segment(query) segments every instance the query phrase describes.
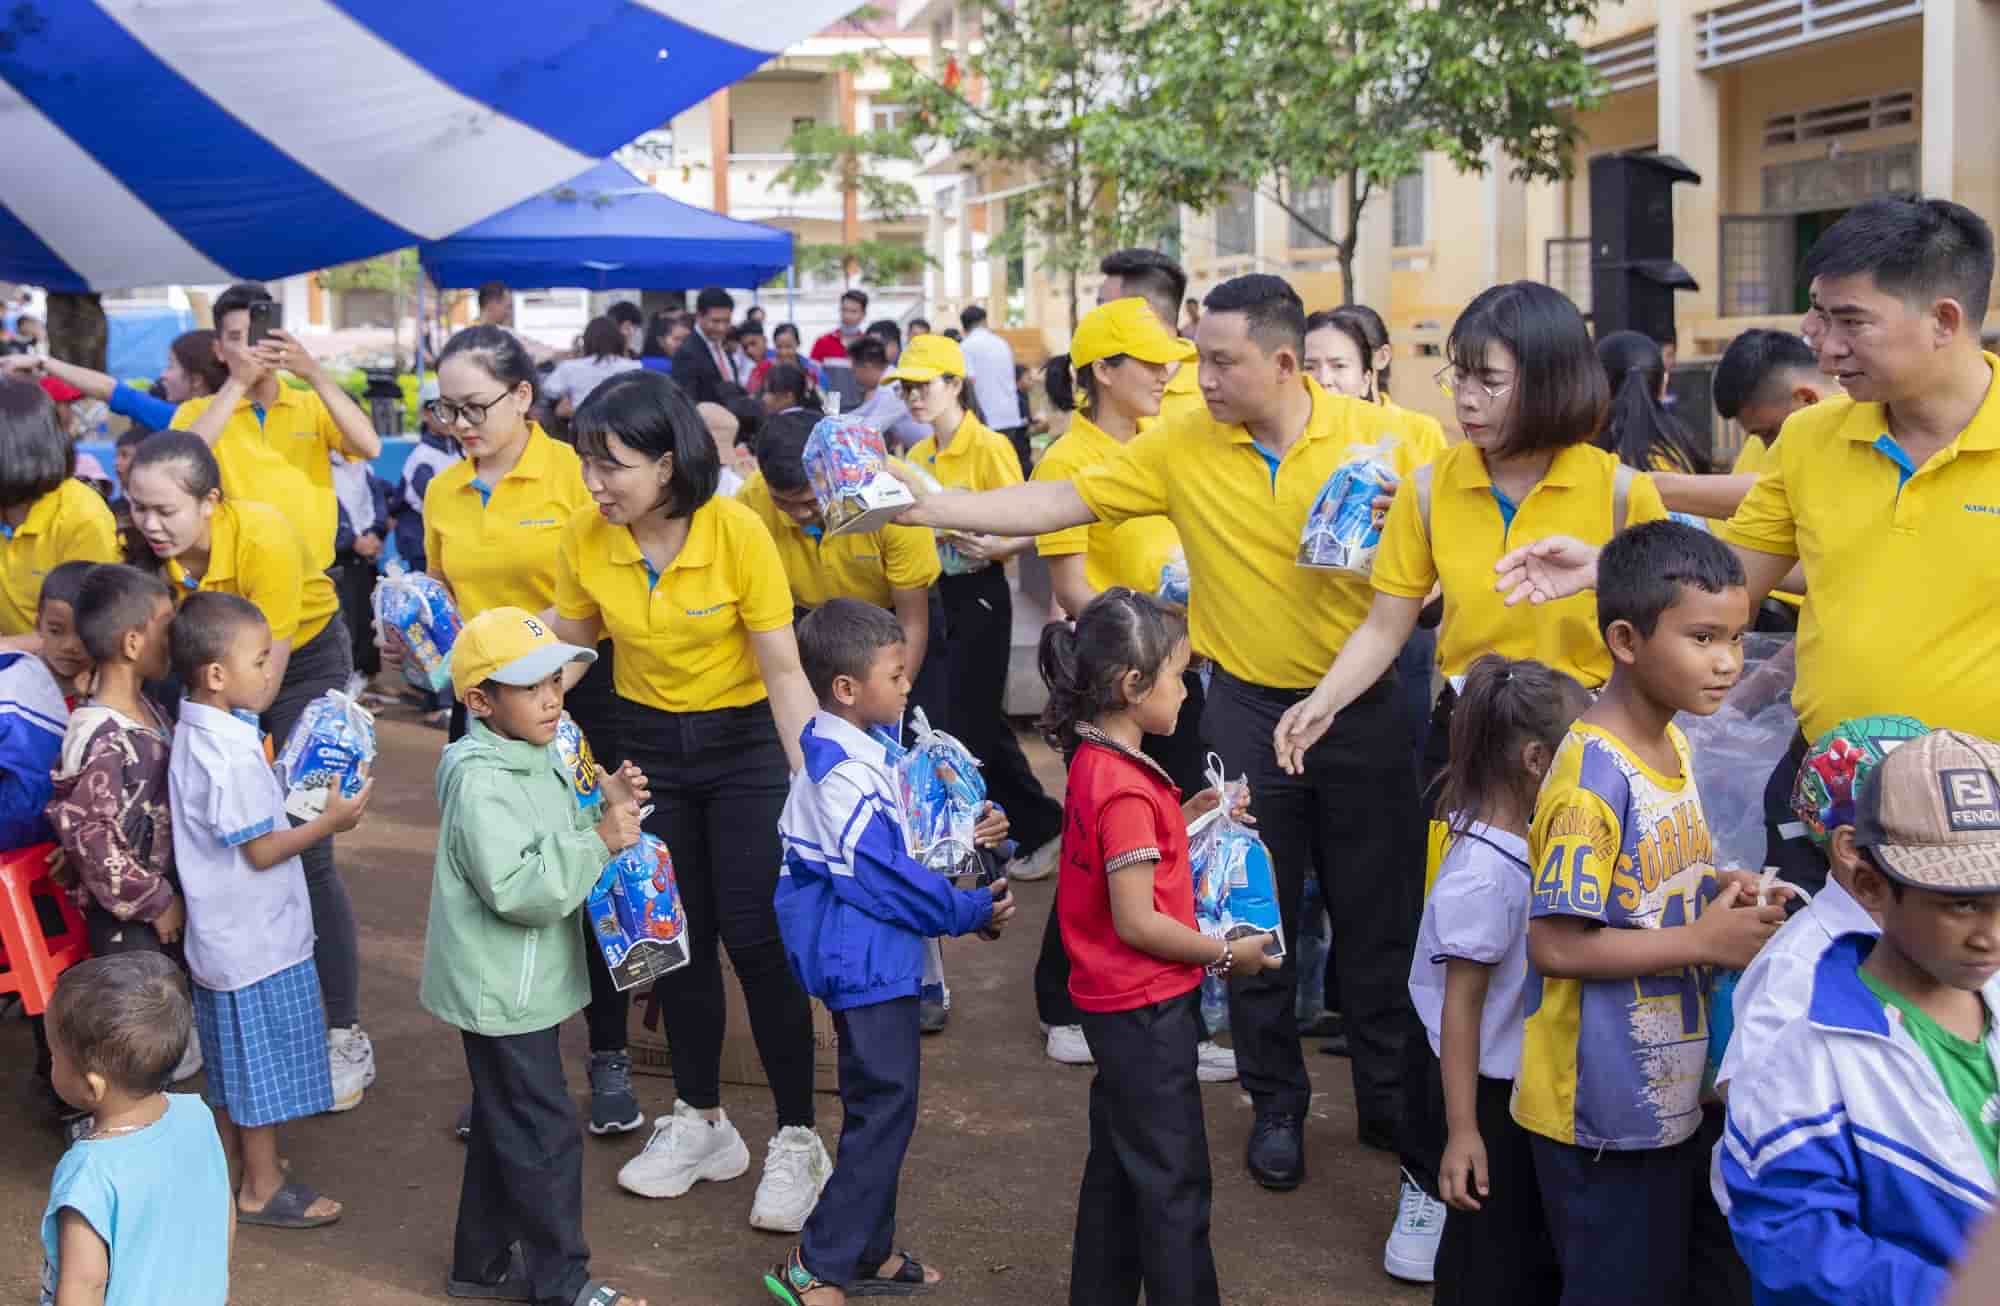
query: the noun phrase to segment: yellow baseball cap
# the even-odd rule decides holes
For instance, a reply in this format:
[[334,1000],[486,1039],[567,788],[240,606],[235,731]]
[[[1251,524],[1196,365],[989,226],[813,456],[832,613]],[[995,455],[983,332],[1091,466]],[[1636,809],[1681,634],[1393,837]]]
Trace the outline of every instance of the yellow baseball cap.
[[940,334],[926,334],[910,341],[903,349],[896,368],[884,377],[884,381],[899,381],[920,384],[926,383],[943,374],[965,378],[968,374],[964,354],[958,343]]
[[504,606],[483,611],[466,623],[456,638],[448,660],[455,692],[462,698],[466,691],[489,680],[512,686],[532,686],[540,683],[556,670],[574,661],[595,662],[596,651],[560,642],[541,619],[521,608]]
[[1127,297],[1097,307],[1082,319],[1073,336],[1070,352],[1071,366],[1079,369],[1099,360],[1125,355],[1153,364],[1183,363],[1195,360],[1198,352],[1194,344],[1166,330],[1143,297]]

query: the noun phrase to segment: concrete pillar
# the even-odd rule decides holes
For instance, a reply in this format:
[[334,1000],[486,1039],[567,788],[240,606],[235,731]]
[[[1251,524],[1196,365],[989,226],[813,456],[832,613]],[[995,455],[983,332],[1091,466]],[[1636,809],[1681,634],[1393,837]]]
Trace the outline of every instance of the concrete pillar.
[[[851,134],[856,131],[856,107],[855,80],[853,70],[843,67],[836,72],[836,111],[841,130]],[[851,246],[860,241],[860,219],[858,205],[858,194],[851,187],[842,191],[842,243]],[[850,263],[849,276],[855,275],[855,269]]]
[[1720,271],[1719,222],[1723,190],[1723,96],[1721,83],[1697,70],[1695,20],[1688,9],[1663,7],[1657,32],[1658,90],[1658,135],[1660,152],[1679,158],[1703,178],[1700,184],[1674,185],[1675,257],[1699,283],[1701,289],[1677,294],[1678,321],[1682,324],[1719,317],[1721,275]]
[[[1355,282],[1350,298],[1355,302],[1369,305],[1388,318],[1391,307],[1393,196],[1390,191],[1372,194],[1360,220],[1353,264]],[[1336,186],[1337,215],[1345,212],[1347,184],[1344,180]],[[1431,166],[1432,160],[1426,158],[1425,167]]]
[[730,180],[730,91],[725,87],[713,93],[709,100],[709,129],[712,178],[712,207],[715,212],[725,215],[729,214]]
[[[1532,275],[1526,255],[1527,229],[1527,189],[1525,183],[1511,176],[1512,160],[1494,143],[1488,146],[1485,154],[1487,167],[1483,177],[1488,221],[1484,234],[1486,279],[1489,285],[1523,279]],[[1425,217],[1434,230],[1440,215],[1428,212]]]
[[2000,211],[2000,160],[1992,144],[1991,124],[1994,116],[1993,70],[2000,65],[2000,14],[1994,5],[1975,0],[1927,0],[1923,20],[1923,82],[1921,94],[1921,187],[1926,194],[1953,200],[1990,219]]

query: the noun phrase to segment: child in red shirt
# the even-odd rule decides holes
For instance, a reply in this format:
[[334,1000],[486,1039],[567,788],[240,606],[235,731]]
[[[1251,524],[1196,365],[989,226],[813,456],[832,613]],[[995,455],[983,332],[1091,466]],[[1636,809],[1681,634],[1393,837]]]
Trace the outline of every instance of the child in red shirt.
[[1079,1196],[1070,1288],[1071,1306],[1114,1306],[1139,1302],[1142,1286],[1148,1306],[1206,1306],[1221,1300],[1209,1238],[1212,1177],[1196,1066],[1202,974],[1251,974],[1276,965],[1259,934],[1223,944],[1196,929],[1186,819],[1220,801],[1214,790],[1198,795],[1184,812],[1178,788],[1139,748],[1145,734],[1173,734],[1183,702],[1189,646],[1180,616],[1150,597],[1115,587],[1088,604],[1073,629],[1056,623],[1043,632],[1039,663],[1050,694],[1041,729],[1069,760],[1057,909],[1062,939],[1071,960],[1070,992],[1097,1067],[1091,1089],[1090,1149]]

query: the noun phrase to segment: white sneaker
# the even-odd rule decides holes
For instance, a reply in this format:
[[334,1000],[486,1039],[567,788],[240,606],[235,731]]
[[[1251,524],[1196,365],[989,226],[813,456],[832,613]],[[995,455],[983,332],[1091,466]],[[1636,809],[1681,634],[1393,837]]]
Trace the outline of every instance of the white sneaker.
[[750,1164],[748,1148],[725,1114],[710,1122],[698,1111],[677,1098],[672,1115],[656,1118],[654,1131],[640,1153],[627,1162],[618,1173],[618,1184],[628,1191],[649,1198],[676,1198],[686,1193],[698,1180],[725,1181],[744,1175]]
[[832,1160],[818,1135],[810,1128],[790,1125],[771,1138],[763,1171],[750,1214],[751,1226],[769,1232],[798,1233],[812,1212],[832,1170]]
[[1429,1283],[1434,1281],[1434,1265],[1449,1209],[1442,1201],[1429,1197],[1405,1171],[1399,1196],[1397,1220],[1384,1248],[1384,1269],[1390,1276],[1409,1282]]
[[1047,1031],[1046,1054],[1050,1060],[1069,1065],[1094,1065],[1094,1058],[1080,1025],[1051,1026]]
[[376,1079],[372,1043],[356,1024],[356,1026],[329,1028],[327,1042],[334,1101],[331,1110],[337,1113],[349,1110],[360,1104],[364,1091]]
[[202,1071],[204,1063],[198,1036],[191,1031],[183,1054],[172,1075],[172,1082],[179,1083],[191,1078]]
[[1057,870],[1061,849],[1061,841],[1059,837],[1050,840],[1030,855],[1016,858],[1008,863],[1003,872],[1010,882],[1036,882],[1047,878]]
[[1208,1083],[1230,1082],[1237,1078],[1237,1066],[1234,1051],[1211,1040],[1203,1040],[1198,1047],[1197,1077],[1199,1082]]

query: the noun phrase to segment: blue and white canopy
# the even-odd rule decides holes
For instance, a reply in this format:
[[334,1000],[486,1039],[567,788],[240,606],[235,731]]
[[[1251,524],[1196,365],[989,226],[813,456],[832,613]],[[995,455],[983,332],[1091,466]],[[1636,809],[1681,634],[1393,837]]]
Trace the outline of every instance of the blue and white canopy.
[[0,279],[67,291],[283,277],[447,236],[569,178],[843,15],[856,0],[23,0],[0,8]]

